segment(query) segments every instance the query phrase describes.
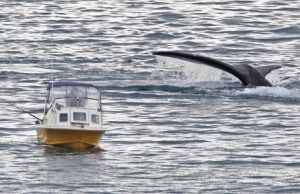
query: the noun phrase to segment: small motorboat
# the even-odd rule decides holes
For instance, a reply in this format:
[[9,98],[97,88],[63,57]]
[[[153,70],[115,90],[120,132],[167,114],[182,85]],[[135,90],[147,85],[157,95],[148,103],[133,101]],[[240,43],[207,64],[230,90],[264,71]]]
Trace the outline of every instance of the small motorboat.
[[47,87],[47,94],[44,111],[44,116],[41,121],[37,121],[36,126],[37,136],[39,141],[44,144],[57,146],[61,146],[74,149],[80,149],[80,150],[92,148],[99,148],[99,144],[105,131],[102,127],[102,116],[101,93],[99,88],[91,84],[65,81],[51,82]]

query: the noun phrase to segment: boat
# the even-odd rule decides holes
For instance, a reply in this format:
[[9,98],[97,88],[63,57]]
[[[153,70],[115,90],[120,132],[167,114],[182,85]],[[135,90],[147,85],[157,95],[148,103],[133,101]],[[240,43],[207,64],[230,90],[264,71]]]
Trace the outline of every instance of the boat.
[[40,143],[49,145],[66,147],[67,148],[83,150],[91,148],[100,148],[99,144],[105,131],[102,126],[102,114],[101,93],[99,88],[91,84],[85,83],[65,81],[58,81],[52,82],[47,86],[47,94],[45,102],[44,115],[42,120],[36,122],[36,130],[38,139]]

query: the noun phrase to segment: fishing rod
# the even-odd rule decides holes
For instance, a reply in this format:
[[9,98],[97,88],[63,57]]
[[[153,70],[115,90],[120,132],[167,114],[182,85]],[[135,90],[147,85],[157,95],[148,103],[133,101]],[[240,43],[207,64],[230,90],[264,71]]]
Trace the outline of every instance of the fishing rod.
[[14,107],[20,111],[24,113],[28,114],[34,118],[40,121],[42,121],[42,119],[41,119],[29,112],[21,108],[10,102],[9,102],[6,100],[2,98],[0,98],[0,100],[1,100],[10,105]]

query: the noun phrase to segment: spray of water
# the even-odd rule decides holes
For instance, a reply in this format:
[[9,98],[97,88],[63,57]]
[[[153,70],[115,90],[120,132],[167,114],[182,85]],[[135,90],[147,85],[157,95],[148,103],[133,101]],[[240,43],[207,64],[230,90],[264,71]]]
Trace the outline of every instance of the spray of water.
[[273,85],[278,85],[280,81],[280,78],[279,69],[275,69],[277,70],[274,70],[266,76],[266,79]]
[[170,76],[171,74],[171,78],[177,80],[185,80],[191,82],[196,82],[215,81],[219,81],[221,76],[221,71],[217,69],[209,67],[210,66],[196,64],[191,62],[178,59],[171,58],[169,57],[157,56],[158,64],[159,68],[161,69],[165,69]]
[[187,83],[216,82],[225,82],[223,81],[230,82],[234,82],[238,80],[233,76],[225,72],[215,68],[202,64],[194,63],[189,61],[171,58],[172,57],[157,56],[159,76],[164,78],[165,79],[169,79],[179,81],[183,81]]

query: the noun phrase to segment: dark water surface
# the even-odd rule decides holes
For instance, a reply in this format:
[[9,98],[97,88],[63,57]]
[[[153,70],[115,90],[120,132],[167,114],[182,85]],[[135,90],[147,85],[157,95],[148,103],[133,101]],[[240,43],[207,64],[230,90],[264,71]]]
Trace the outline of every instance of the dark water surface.
[[[300,193],[300,60],[300,1],[247,0],[161,1],[106,1],[92,0],[88,1],[72,0],[34,1],[30,0],[16,1],[0,1],[0,96],[42,117],[46,83],[51,80],[52,65],[55,79],[79,80],[100,86],[103,91],[104,125],[107,131],[100,146],[106,151],[95,153],[75,153],[37,144],[33,119],[2,102],[0,112],[0,190],[4,193],[209,193]],[[234,64],[269,65],[283,65],[275,88],[243,88],[238,84],[221,84],[217,87],[211,87],[190,79],[175,79],[171,76],[172,68],[158,64],[151,52],[159,50],[177,50],[207,55]]]

